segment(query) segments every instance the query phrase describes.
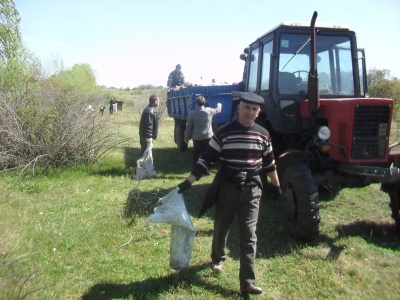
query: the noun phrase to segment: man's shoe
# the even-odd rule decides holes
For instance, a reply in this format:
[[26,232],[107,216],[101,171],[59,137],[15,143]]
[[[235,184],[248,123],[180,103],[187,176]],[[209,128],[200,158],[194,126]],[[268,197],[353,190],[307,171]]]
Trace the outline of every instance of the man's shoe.
[[223,262],[222,261],[215,264],[212,265],[211,268],[212,269],[214,273],[221,273],[223,268]]
[[250,283],[245,286],[241,288],[241,292],[245,294],[260,294],[264,291],[259,287],[258,287],[251,283]]

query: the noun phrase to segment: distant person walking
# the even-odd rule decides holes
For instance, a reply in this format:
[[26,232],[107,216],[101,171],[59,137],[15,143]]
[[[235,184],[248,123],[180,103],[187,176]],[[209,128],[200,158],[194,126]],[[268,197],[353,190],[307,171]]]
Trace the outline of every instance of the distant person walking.
[[185,84],[185,77],[181,70],[181,66],[179,63],[177,66],[176,64],[175,70],[174,70],[169,74],[167,84],[168,89],[177,87]]
[[106,108],[106,106],[101,106],[99,112],[99,114],[103,115]]
[[113,97],[111,97],[110,102],[110,109],[109,107],[110,114],[116,113],[116,108],[117,104],[116,106],[117,103]]
[[139,157],[141,157],[146,149],[148,143],[152,143],[152,141],[157,139],[159,123],[159,117],[157,109],[159,105],[159,98],[155,95],[151,95],[149,98],[149,104],[143,111],[141,117],[139,128],[139,132],[141,148],[141,152]]
[[193,166],[195,166],[200,156],[204,151],[207,147],[210,140],[213,135],[212,124],[212,120],[213,116],[221,112],[222,108],[222,104],[218,103],[215,109],[209,107],[205,107],[205,99],[202,95],[196,98],[196,109],[191,111],[189,115],[185,130],[184,137],[186,143],[191,139],[193,139]]

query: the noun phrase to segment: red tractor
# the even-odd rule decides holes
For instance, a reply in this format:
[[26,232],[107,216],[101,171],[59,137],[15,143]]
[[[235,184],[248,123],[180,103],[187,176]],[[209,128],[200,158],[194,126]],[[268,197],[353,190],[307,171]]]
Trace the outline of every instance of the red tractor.
[[299,23],[284,23],[268,32],[249,45],[241,56],[245,63],[244,79],[245,91],[255,92],[264,98],[265,104],[257,122],[267,128],[271,135],[283,192],[282,198],[288,219],[294,235],[299,239],[310,240],[316,238],[319,232],[319,187],[323,185],[343,187],[360,187],[375,183],[381,183],[382,190],[390,195],[391,214],[400,230],[400,171],[400,151],[394,151],[400,142],[389,145],[394,100],[388,99],[369,98],[367,92],[365,57],[363,49],[357,49],[356,34],[345,26],[337,25],[316,26],[317,11],[309,24]]
[[243,80],[240,84],[228,86],[215,86],[187,87],[169,92],[167,102],[169,115],[175,119],[174,140],[183,152],[187,147],[183,135],[190,110],[194,108],[194,99],[200,94],[206,98],[206,105],[214,107],[217,102],[223,103],[222,118],[216,123],[226,123],[235,116],[237,101],[232,101],[241,91],[250,91],[258,94],[264,98],[264,106],[256,122],[267,128],[271,136],[283,192],[282,200],[292,232],[298,239],[309,240],[315,239],[319,233],[319,186],[338,187],[362,187],[374,183],[381,183],[382,190],[390,195],[390,205],[397,229],[400,229],[400,158],[400,151],[395,151],[400,142],[389,144],[394,101],[387,99],[369,98],[367,92],[365,56],[364,49],[357,49],[356,34],[344,25],[332,25],[316,26],[317,13],[315,12],[310,23],[283,23],[260,37],[246,48],[241,57],[245,62]]

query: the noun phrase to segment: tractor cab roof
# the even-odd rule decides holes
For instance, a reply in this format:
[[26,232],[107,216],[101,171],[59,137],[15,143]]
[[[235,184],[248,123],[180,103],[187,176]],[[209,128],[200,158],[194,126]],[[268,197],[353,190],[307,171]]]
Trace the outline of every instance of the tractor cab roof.
[[[290,28],[297,28],[295,27],[307,29],[305,28],[310,28],[310,23],[308,22],[288,21],[284,21],[261,36],[256,40],[258,40],[268,35],[273,32],[279,28],[283,27]],[[316,23],[316,28],[319,29],[328,29],[350,30],[347,24],[342,24],[322,23]]]

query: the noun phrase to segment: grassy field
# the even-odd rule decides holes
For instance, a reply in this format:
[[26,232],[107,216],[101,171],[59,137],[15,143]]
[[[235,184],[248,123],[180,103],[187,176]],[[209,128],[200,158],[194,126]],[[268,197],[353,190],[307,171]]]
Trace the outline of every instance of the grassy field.
[[[156,179],[138,181],[134,180],[136,162],[139,152],[137,109],[126,103],[123,109],[115,115],[103,117],[111,118],[119,135],[131,138],[131,143],[110,152],[97,166],[83,165],[58,170],[47,176],[17,178],[9,176],[0,176],[0,258],[0,299],[247,299],[239,291],[238,273],[239,269],[238,232],[236,224],[232,228],[227,247],[229,257],[225,264],[223,273],[218,276],[213,275],[210,268],[210,253],[213,223],[213,209],[199,220],[197,214],[202,198],[213,176],[205,176],[183,195],[196,230],[192,256],[189,268],[180,272],[169,268],[170,224],[146,224],[158,200],[184,180],[191,169],[192,148],[181,154],[173,144],[173,121],[166,117],[161,124],[159,136],[153,148],[154,164],[158,175]],[[282,204],[268,197],[268,186],[263,195],[258,230],[258,254],[256,264],[257,282],[265,291],[256,299],[400,299],[400,237],[395,234],[387,195],[381,192],[378,184],[363,188],[341,190],[336,195],[321,195],[321,236],[311,243],[296,242],[287,234]]]

